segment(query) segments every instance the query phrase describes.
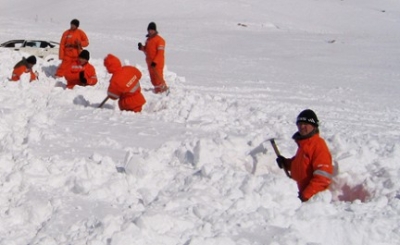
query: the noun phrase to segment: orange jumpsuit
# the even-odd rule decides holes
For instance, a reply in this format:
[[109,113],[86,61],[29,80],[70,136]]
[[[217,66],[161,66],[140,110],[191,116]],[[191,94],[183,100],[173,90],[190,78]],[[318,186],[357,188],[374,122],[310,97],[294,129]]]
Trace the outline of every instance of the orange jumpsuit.
[[23,64],[22,64],[19,66],[14,68],[11,78],[11,81],[18,81],[20,80],[20,76],[24,73],[30,73],[30,82],[34,81],[37,78],[35,74],[32,70],[32,69],[27,67],[27,65]]
[[78,58],[79,54],[82,50],[83,47],[87,47],[89,45],[89,41],[85,32],[79,29],[72,30],[70,29],[63,33],[60,43],[59,54],[59,58],[62,62],[59,67],[55,75],[59,77],[64,76],[65,71],[70,67],[71,63]]
[[299,147],[294,157],[290,161],[290,169],[292,178],[296,181],[299,191],[299,196],[301,200],[306,201],[312,197],[315,194],[328,188],[331,182],[331,177],[333,173],[332,158],[329,150],[324,140],[317,134],[305,139],[298,139],[294,136],[295,140]]
[[[72,63],[70,69],[66,70],[65,74],[65,78],[67,81],[67,88],[72,90],[75,85],[84,86],[88,86],[86,85],[92,86],[96,84],[97,82],[97,78],[95,68],[89,63],[88,62],[83,65],[82,66],[80,62],[81,61],[77,60],[73,62]],[[87,83],[85,84],[81,83],[80,78],[80,72],[84,70],[84,76],[86,79]]]
[[139,81],[142,75],[140,71],[136,68],[132,66],[122,66],[120,60],[110,53],[104,60],[104,64],[106,68],[109,73],[113,74],[110,80],[110,84],[108,88],[108,97],[114,100],[119,99],[118,103],[120,110],[125,110],[129,111],[140,112],[142,108],[146,101],[142,93]]
[[[143,46],[143,50],[146,56],[146,61],[150,75],[151,81],[155,89],[155,93],[163,92],[168,88],[163,77],[163,72],[165,61],[164,55],[165,51],[165,41],[158,33],[155,35],[147,38],[145,46]],[[156,67],[151,67],[152,62],[156,63]]]

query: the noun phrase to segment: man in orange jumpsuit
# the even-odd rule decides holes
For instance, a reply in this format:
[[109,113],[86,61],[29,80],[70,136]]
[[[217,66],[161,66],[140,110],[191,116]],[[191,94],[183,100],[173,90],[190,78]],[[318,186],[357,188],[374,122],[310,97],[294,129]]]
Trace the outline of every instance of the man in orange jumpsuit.
[[330,185],[333,172],[332,159],[330,152],[324,140],[319,136],[318,119],[314,111],[307,109],[299,113],[296,123],[299,130],[292,137],[298,145],[298,149],[295,156],[289,159],[279,155],[276,160],[279,166],[281,166],[290,171],[292,177],[297,183],[299,191],[299,197],[301,201],[308,201],[311,197],[317,193],[327,189]]
[[37,73],[34,73],[32,69],[33,67],[36,63],[36,57],[32,55],[25,59],[26,58],[24,58],[15,65],[14,68],[10,81],[19,81],[22,74],[25,73],[30,73],[30,82],[31,82],[37,79]]
[[89,41],[84,31],[78,29],[79,25],[79,20],[73,19],[70,24],[70,29],[66,30],[63,34],[61,38],[59,52],[59,59],[62,61],[56,72],[55,77],[63,77],[66,70],[70,66],[71,62],[75,61],[77,59],[79,54],[82,50],[82,48],[89,46]]
[[165,44],[165,40],[158,34],[155,22],[150,22],[147,29],[148,33],[146,36],[147,37],[146,44],[142,46],[142,43],[138,43],[138,49],[144,52],[146,56],[146,61],[148,68],[150,76],[151,82],[153,84],[155,93],[162,93],[167,91],[168,89],[167,85],[163,77],[163,73],[165,58],[164,59]]
[[90,53],[86,50],[82,50],[80,54],[79,55],[78,59],[71,63],[71,66],[66,70],[65,74],[65,78],[67,82],[67,86],[65,86],[69,89],[73,89],[75,85],[84,86],[92,86],[96,84],[97,82],[97,78],[95,68],[88,62],[90,58]]
[[104,60],[104,65],[109,73],[113,74],[112,75],[108,89],[108,98],[115,100],[119,99],[118,103],[120,110],[132,111],[137,112],[141,112],[142,108],[146,101],[142,93],[139,81],[142,75],[140,71],[136,68],[132,66],[122,66],[120,60],[115,56],[109,53]]

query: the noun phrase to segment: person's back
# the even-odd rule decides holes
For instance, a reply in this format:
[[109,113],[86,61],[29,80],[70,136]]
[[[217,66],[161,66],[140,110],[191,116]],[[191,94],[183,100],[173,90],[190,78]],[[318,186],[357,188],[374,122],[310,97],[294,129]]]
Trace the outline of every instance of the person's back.
[[120,70],[116,71],[113,75],[111,79],[112,84],[110,86],[118,91],[122,94],[130,92],[135,86],[139,86],[139,82],[138,82],[141,78],[141,72],[136,68],[132,66],[122,66]]

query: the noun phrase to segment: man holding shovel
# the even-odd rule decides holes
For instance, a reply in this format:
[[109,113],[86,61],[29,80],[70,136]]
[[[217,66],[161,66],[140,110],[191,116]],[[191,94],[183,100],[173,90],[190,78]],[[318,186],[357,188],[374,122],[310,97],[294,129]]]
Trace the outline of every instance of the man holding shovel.
[[299,191],[299,197],[301,201],[308,201],[311,197],[317,193],[327,189],[330,185],[333,172],[332,158],[329,150],[324,140],[319,135],[319,122],[315,112],[309,109],[306,109],[299,114],[297,118],[296,123],[298,130],[292,137],[298,145],[298,149],[295,156],[291,158],[286,158],[280,155],[278,156],[276,160],[279,166],[290,172],[291,177],[296,181]]
[[163,72],[165,59],[164,58],[165,44],[165,40],[158,34],[155,22],[150,22],[147,29],[148,33],[146,36],[147,37],[146,44],[142,46],[142,43],[138,43],[138,49],[144,52],[146,56],[146,61],[148,68],[150,76],[151,82],[154,87],[154,93],[162,93],[168,91],[168,88],[165,81],[163,77]]
[[121,61],[115,56],[109,53],[104,60],[104,65],[109,73],[112,74],[109,87],[108,86],[107,96],[99,106],[100,109],[108,99],[117,100],[120,110],[128,111],[132,111],[136,113],[141,112],[143,106],[146,102],[145,98],[141,92],[140,81],[142,75],[140,71],[135,67],[131,66],[122,66]]

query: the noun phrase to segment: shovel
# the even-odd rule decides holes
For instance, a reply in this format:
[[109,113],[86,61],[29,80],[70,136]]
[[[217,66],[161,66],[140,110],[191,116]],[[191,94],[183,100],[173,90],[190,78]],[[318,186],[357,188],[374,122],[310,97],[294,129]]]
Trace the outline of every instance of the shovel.
[[[275,139],[273,138],[268,140],[270,141],[270,142],[272,146],[277,157],[281,155],[278,148],[277,147],[276,142],[275,144]],[[287,177],[291,178],[291,176],[285,166],[283,166],[283,168]],[[282,168],[281,165],[280,168]]]
[[101,103],[98,107],[98,108],[102,108],[103,106],[109,98],[108,95]]

